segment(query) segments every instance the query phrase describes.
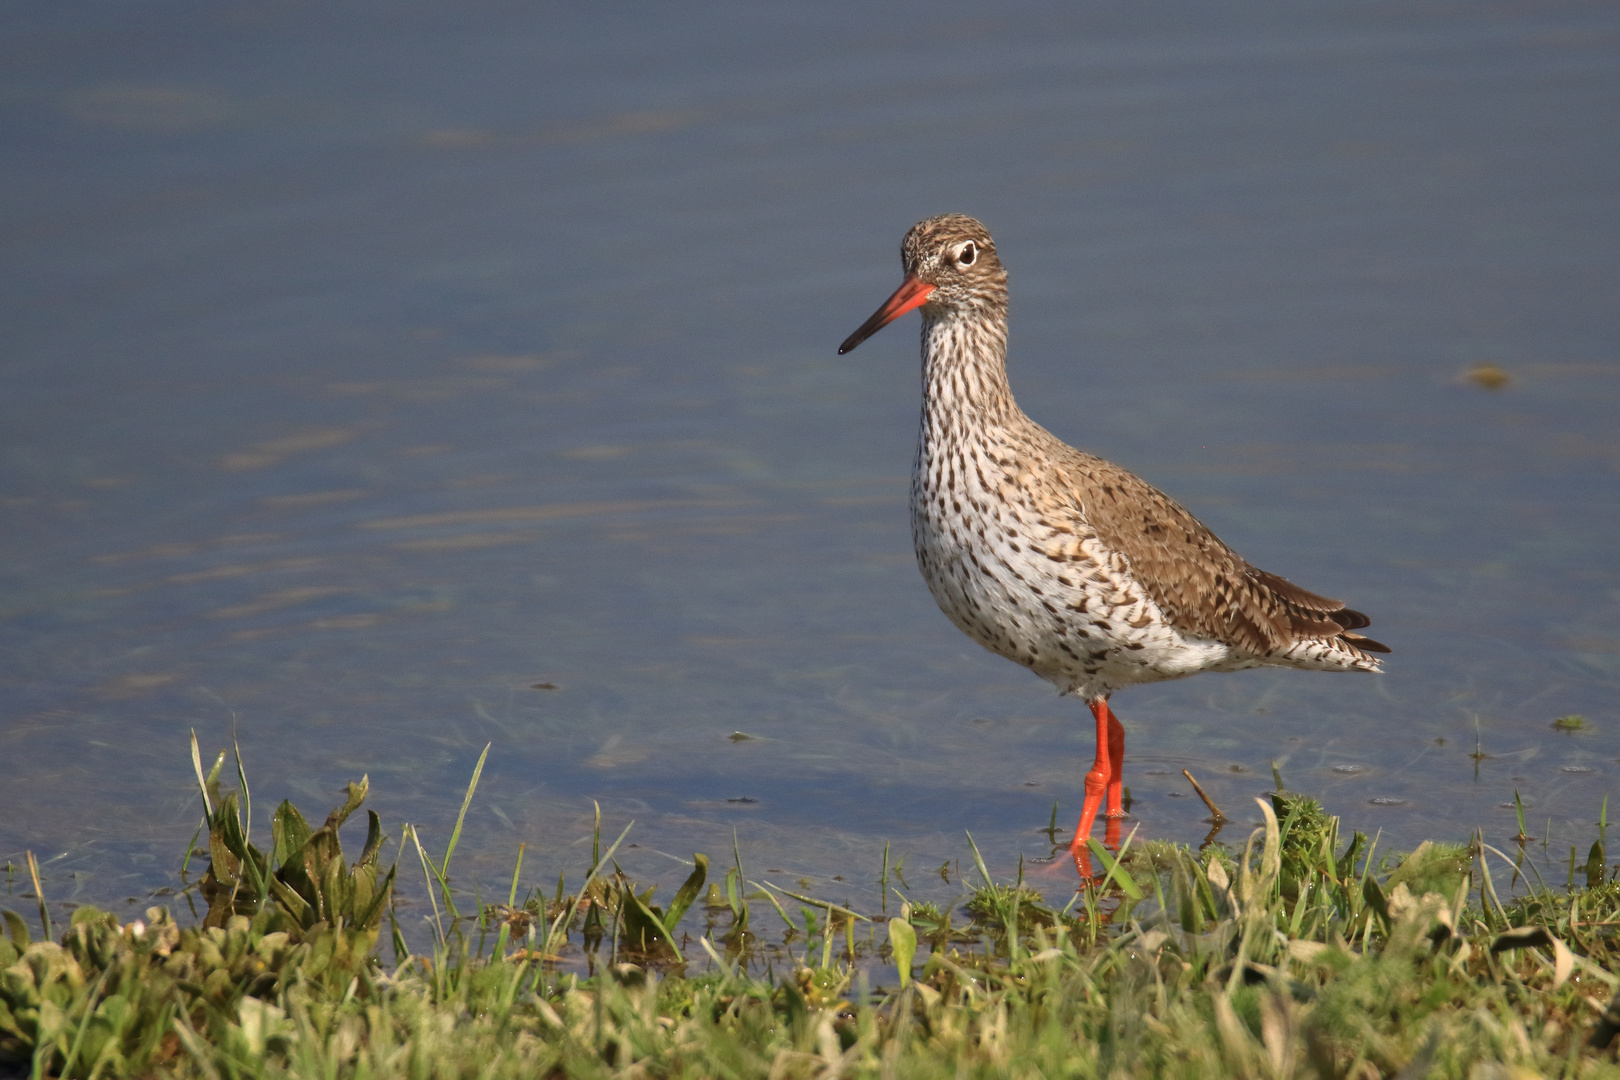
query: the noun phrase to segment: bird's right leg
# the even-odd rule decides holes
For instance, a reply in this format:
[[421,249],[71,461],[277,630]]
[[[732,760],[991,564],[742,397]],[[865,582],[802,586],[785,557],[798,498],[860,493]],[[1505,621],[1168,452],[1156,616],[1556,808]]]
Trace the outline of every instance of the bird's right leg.
[[[1099,699],[1090,704],[1096,723],[1096,753],[1094,763],[1085,776],[1085,795],[1080,819],[1070,847],[1070,854],[1083,876],[1089,876],[1089,855],[1086,843],[1098,812],[1103,806],[1112,778],[1111,731],[1110,724],[1119,725],[1109,711],[1105,700]],[[1121,757],[1123,744],[1123,733],[1121,728],[1120,739]]]
[[1124,746],[1124,730],[1117,716],[1113,714],[1105,700],[1100,703],[1101,707],[1108,715],[1108,748],[1110,771],[1106,794],[1106,818],[1113,822],[1126,816],[1122,806],[1122,789]]

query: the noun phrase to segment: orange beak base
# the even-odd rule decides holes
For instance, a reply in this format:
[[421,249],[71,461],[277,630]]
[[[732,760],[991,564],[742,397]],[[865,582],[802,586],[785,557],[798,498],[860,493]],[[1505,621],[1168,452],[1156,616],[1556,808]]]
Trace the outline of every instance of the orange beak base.
[[880,329],[904,314],[924,304],[936,286],[922,282],[916,275],[910,275],[893,294],[875,313],[841,344],[838,350],[839,355],[847,354]]

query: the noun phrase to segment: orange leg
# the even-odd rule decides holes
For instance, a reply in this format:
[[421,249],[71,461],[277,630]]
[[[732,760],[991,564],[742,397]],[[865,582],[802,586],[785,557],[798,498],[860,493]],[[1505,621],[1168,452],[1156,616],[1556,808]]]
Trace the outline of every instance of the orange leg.
[[[1106,812],[1105,816],[1112,823],[1126,816],[1122,806],[1122,788],[1124,745],[1124,732],[1120,721],[1108,708],[1106,700],[1100,706],[1108,715],[1108,750],[1110,762],[1110,776],[1107,788]],[[1116,838],[1113,842],[1117,844],[1117,825],[1114,830]]]
[[1124,735],[1122,726],[1109,710],[1106,700],[1096,700],[1090,706],[1096,720],[1097,751],[1093,765],[1085,777],[1085,796],[1080,819],[1070,847],[1070,853],[1082,877],[1091,877],[1089,855],[1086,842],[1098,813],[1107,803],[1105,839],[1118,844],[1117,818],[1124,816],[1121,807],[1121,794]]

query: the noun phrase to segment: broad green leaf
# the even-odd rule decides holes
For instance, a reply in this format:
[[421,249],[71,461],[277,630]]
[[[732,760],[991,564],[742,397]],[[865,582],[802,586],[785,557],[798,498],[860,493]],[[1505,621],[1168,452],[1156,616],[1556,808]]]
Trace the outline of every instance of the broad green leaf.
[[359,807],[366,797],[369,789],[369,776],[363,776],[360,781],[349,783],[346,787],[347,797],[345,803],[332,811],[325,823],[325,827],[335,830],[341,826],[355,809]]
[[1377,913],[1387,929],[1390,923],[1390,916],[1387,900],[1383,891],[1376,879],[1369,875],[1366,879],[1363,888],[1363,897],[1372,910]]
[[302,927],[307,929],[315,920],[314,908],[292,887],[280,880],[272,879],[271,884],[272,893],[283,908]]
[[383,834],[380,819],[376,812],[368,810],[368,832],[367,839],[356,865],[361,866],[375,866],[382,846],[386,838]]
[[697,897],[706,879],[708,860],[706,855],[694,853],[694,869],[672,899],[668,910],[663,919],[663,926],[671,933]]
[[1088,836],[1087,842],[1091,851],[1103,864],[1107,872],[1098,893],[1106,891],[1110,882],[1117,883],[1125,894],[1133,901],[1141,901],[1145,896],[1134,879],[1097,839]]
[[902,989],[909,985],[911,978],[911,967],[916,953],[917,939],[915,928],[907,921],[899,918],[891,918],[889,922],[889,940],[894,956]]
[[283,800],[272,818],[272,864],[279,868],[293,859],[308,840],[311,830],[302,815],[290,802]]
[[375,928],[380,922],[382,914],[387,905],[392,893],[397,867],[391,867],[383,881],[381,888],[377,889],[366,906],[359,908],[354,912],[352,925],[356,929],[369,931]]
[[624,926],[633,943],[639,938],[639,949],[651,948],[651,938],[663,941],[675,954],[678,960],[684,960],[673,938],[661,919],[632,889],[622,889],[621,894],[625,900],[624,917]]

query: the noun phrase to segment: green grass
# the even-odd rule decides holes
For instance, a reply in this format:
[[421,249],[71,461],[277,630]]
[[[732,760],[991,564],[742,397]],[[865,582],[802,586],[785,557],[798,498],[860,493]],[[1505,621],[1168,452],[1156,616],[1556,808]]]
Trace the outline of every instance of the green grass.
[[[363,778],[317,829],[285,802],[272,814],[269,851],[250,842],[248,785],[220,794],[221,757],[206,774],[196,757],[210,860],[197,890],[209,907],[197,926],[181,926],[161,907],[130,923],[81,907],[61,936],[33,941],[22,917],[7,911],[0,946],[0,1069],[34,1077],[975,1076],[1507,1077],[1620,1075],[1607,1042],[1620,1028],[1615,996],[1620,884],[1606,881],[1602,833],[1586,863],[1588,887],[1501,892],[1521,864],[1477,838],[1469,846],[1425,844],[1403,857],[1382,855],[1359,833],[1347,840],[1314,800],[1282,791],[1261,808],[1265,822],[1239,850],[1199,853],[1164,843],[1129,844],[1102,887],[1050,900],[1021,880],[994,882],[968,840],[978,883],[966,903],[945,909],[901,900],[885,914],[862,912],[748,877],[734,849],[723,872],[703,856],[667,901],[620,872],[598,826],[591,862],[573,884],[520,895],[522,849],[504,899],[473,904],[450,886],[461,821],[441,857],[406,832],[433,909],[431,950],[411,954],[393,916],[397,869],[381,867],[382,828],[373,814],[359,857],[347,862],[337,834],[369,792]],[[711,929],[694,937],[689,912]]]

